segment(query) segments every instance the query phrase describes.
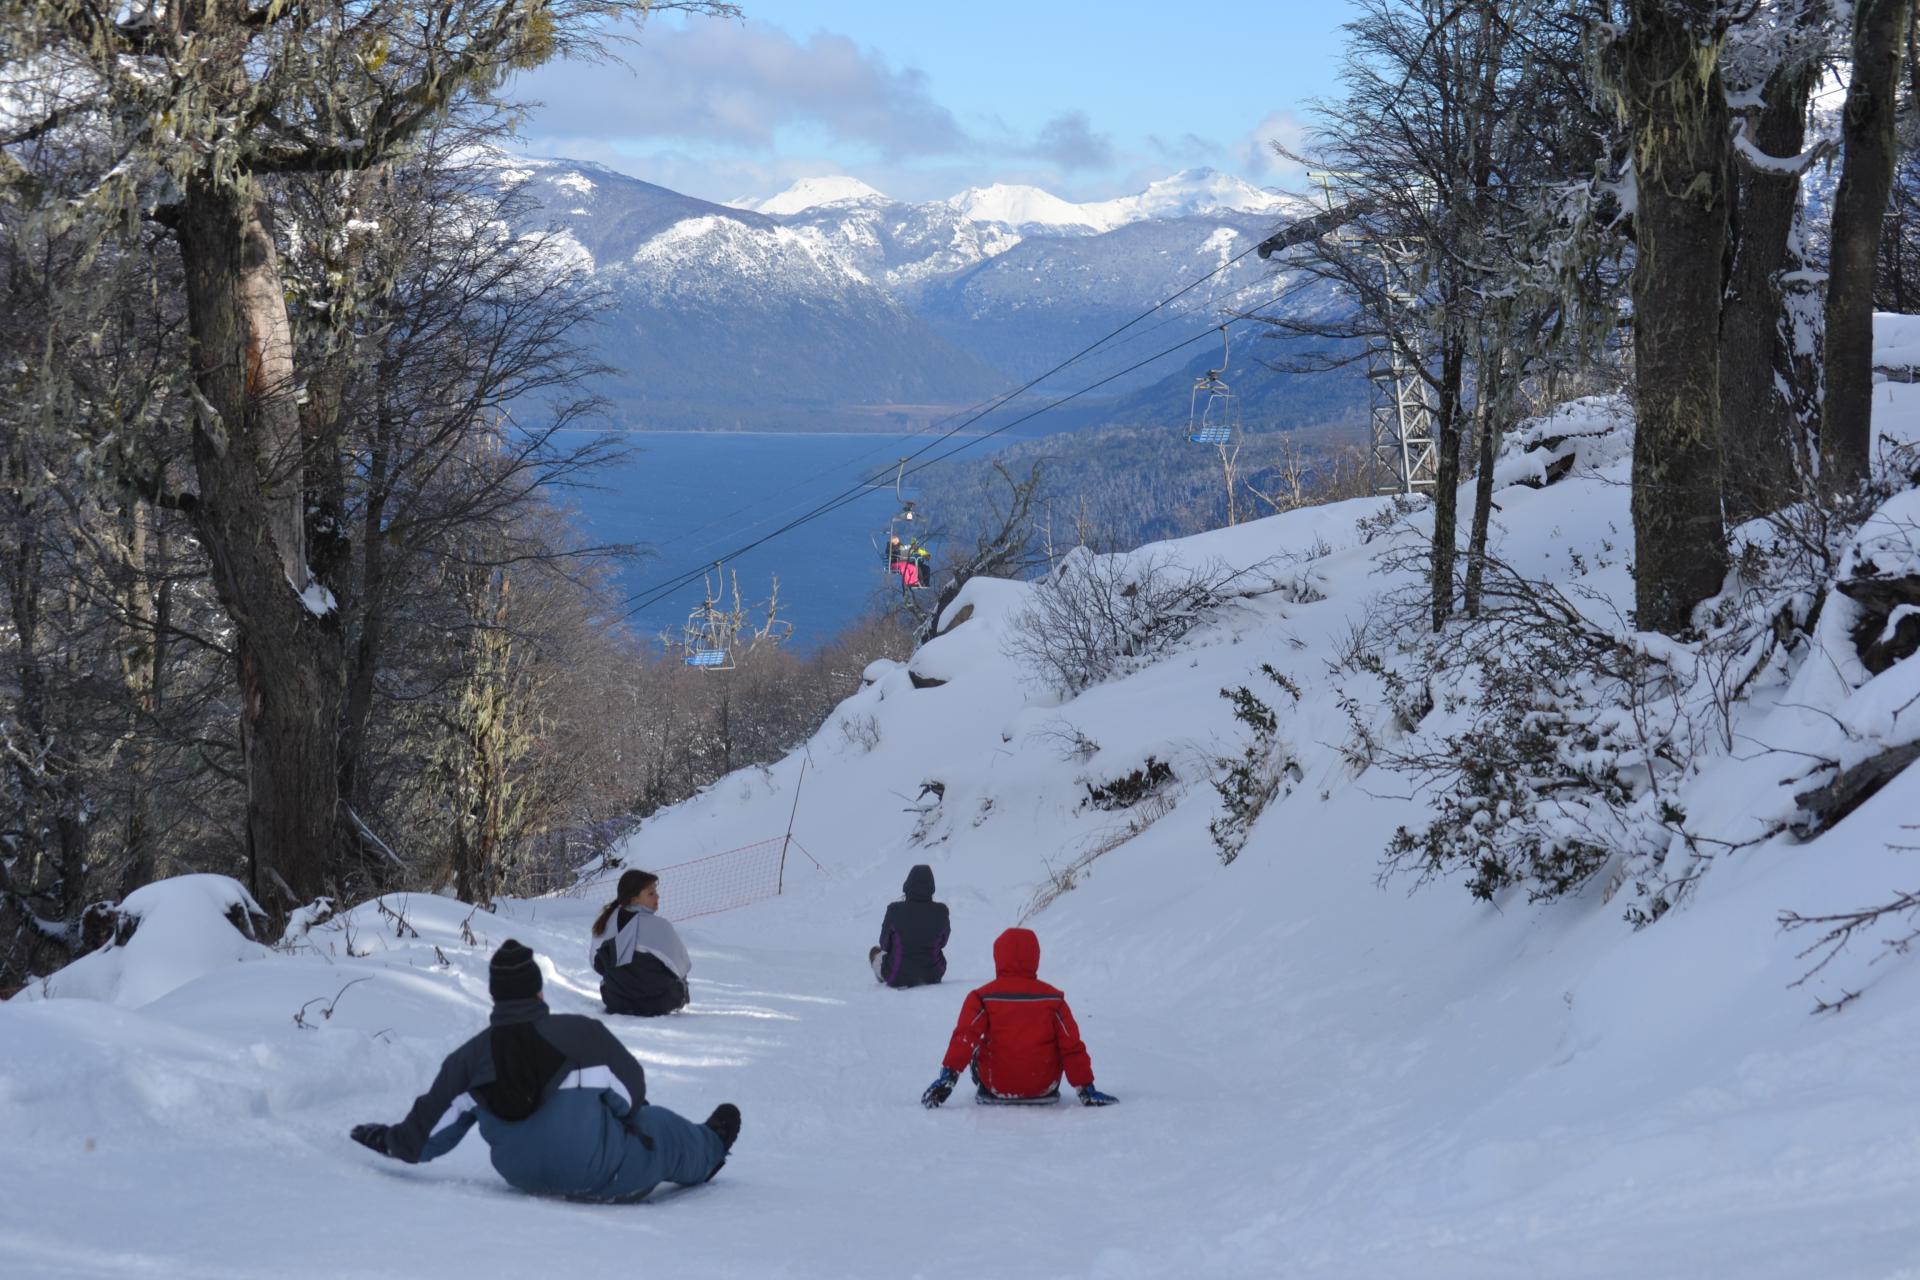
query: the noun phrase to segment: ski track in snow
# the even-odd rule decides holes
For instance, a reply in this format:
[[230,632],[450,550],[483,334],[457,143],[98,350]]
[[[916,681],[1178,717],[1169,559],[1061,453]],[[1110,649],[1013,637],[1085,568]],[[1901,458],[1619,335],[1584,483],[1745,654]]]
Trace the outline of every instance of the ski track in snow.
[[[687,923],[694,1005],[668,1020],[606,1019],[648,1069],[650,1100],[698,1120],[723,1099],[743,1108],[743,1137],[716,1182],[619,1208],[527,1199],[496,1178],[477,1132],[441,1162],[405,1167],[350,1143],[352,1123],[398,1120],[449,1050],[485,1025],[487,955],[509,935],[537,949],[556,1011],[599,1012],[584,940],[607,886],[478,913],[438,896],[389,897],[417,938],[368,903],[313,932],[303,953],[173,954],[131,1007],[115,971],[142,943],[86,958],[66,980],[102,999],[14,999],[0,1011],[0,1276],[456,1276],[632,1273],[708,1277],[1593,1277],[1920,1277],[1920,968],[1862,942],[1800,990],[1805,937],[1779,933],[1776,913],[1864,906],[1913,881],[1920,772],[1912,769],[1812,845],[1777,841],[1718,858],[1694,898],[1639,934],[1595,891],[1547,906],[1473,904],[1456,884],[1375,886],[1379,852],[1395,826],[1419,818],[1403,777],[1351,774],[1338,755],[1348,724],[1323,673],[1354,619],[1383,585],[1355,523],[1379,502],[1297,511],[1157,549],[1244,564],[1292,549],[1325,599],[1228,609],[1163,659],[1061,703],[1024,685],[1002,646],[1029,586],[978,581],[954,605],[974,613],[910,664],[948,685],[916,690],[903,665],[882,663],[811,740],[795,834],[826,868],[788,864],[788,896]],[[991,977],[990,946],[1054,869],[1110,834],[1125,816],[1080,807],[1085,782],[1118,777],[1150,754],[1172,763],[1185,789],[1169,814],[1094,863],[1079,884],[1030,921],[1042,941],[1041,977],[1067,990],[1112,1108],[981,1109],[963,1085],[941,1111],[919,1108],[966,989]],[[1626,589],[1624,450],[1574,409],[1550,434],[1574,439],[1581,463],[1550,489],[1503,489],[1497,536],[1515,562],[1619,601]],[[1270,661],[1304,686],[1281,725],[1305,772],[1225,870],[1208,843],[1208,759],[1240,743],[1219,687],[1248,680]],[[794,799],[802,755],[741,773],[649,821],[625,850],[629,865],[662,866],[779,834]],[[910,865],[930,862],[956,923],[945,984],[897,993],[871,981],[865,951]],[[1694,818],[1731,833],[1776,800],[1784,767],[1756,751],[1700,781]],[[1773,684],[1742,715],[1750,740],[1803,744],[1824,727]],[[1886,421],[1920,423],[1920,388],[1879,389]],[[1866,724],[1873,689],[1849,693],[1831,676],[1829,693]],[[1809,1017],[1814,997],[1862,990],[1841,1016]],[[1063,724],[1102,746],[1086,761],[1063,751]],[[937,807],[915,799],[930,778],[945,784]]]

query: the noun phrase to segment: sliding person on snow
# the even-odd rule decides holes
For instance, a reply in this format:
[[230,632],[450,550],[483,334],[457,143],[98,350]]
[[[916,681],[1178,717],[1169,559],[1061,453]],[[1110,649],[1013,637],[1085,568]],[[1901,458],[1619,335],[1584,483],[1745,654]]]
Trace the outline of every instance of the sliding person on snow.
[[740,1131],[741,1115],[733,1104],[723,1102],[703,1124],[695,1124],[664,1108],[647,1104],[643,1068],[605,1025],[586,1015],[550,1013],[541,998],[542,978],[533,951],[511,939],[503,943],[489,963],[489,988],[495,1004],[489,1026],[448,1056],[428,1092],[418,1097],[401,1123],[355,1125],[350,1137],[378,1153],[410,1163],[430,1161],[452,1150],[477,1122],[496,1170],[511,1186],[529,1193],[600,1202],[635,1202],[662,1181],[694,1186],[717,1174]]
[[979,1104],[1043,1104],[1057,1101],[1062,1072],[1085,1106],[1106,1106],[1119,1100],[1094,1088],[1092,1066],[1064,993],[1036,978],[1041,949],[1035,934],[1026,928],[1010,928],[996,939],[993,949],[997,978],[967,995],[939,1075],[920,1097],[925,1107],[938,1108],[952,1093],[960,1068],[970,1066]]

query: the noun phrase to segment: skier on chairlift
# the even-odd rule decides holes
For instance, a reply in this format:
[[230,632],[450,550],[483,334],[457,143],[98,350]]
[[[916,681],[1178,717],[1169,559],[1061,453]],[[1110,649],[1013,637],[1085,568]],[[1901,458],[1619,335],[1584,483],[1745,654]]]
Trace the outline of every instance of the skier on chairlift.
[[891,534],[887,549],[887,571],[900,575],[903,589],[917,588],[925,584],[930,551],[919,542],[918,537],[911,537],[903,541],[899,534]]

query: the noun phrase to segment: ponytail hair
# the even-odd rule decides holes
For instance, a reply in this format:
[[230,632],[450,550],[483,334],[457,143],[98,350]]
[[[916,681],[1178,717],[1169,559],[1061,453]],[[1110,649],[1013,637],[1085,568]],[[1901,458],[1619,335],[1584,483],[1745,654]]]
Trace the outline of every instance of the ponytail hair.
[[597,937],[605,928],[617,909],[658,882],[659,877],[653,873],[636,869],[624,871],[617,883],[615,899],[605,906],[594,923],[592,934]]

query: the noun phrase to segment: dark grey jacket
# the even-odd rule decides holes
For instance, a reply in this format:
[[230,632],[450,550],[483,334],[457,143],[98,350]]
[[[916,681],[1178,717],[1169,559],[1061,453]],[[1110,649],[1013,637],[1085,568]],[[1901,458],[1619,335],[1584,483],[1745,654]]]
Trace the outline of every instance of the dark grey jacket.
[[609,1013],[640,1016],[659,1016],[675,1012],[690,1002],[686,979],[691,959],[671,923],[644,907],[635,909],[621,907],[611,925],[609,933],[596,936],[591,957],[593,969],[602,976],[601,995]]
[[903,884],[904,898],[889,905],[881,928],[879,944],[884,953],[880,972],[883,981],[893,987],[906,987],[939,982],[945,974],[946,962],[943,949],[951,930],[947,905],[931,900],[936,886],[931,868],[923,864],[912,867]]
[[[404,1120],[387,1131],[387,1153],[410,1162],[426,1162],[449,1152],[476,1122],[489,1145],[493,1166],[510,1185],[538,1194],[592,1195],[615,1179],[628,1135],[636,1132],[647,1089],[642,1066],[602,1023],[586,1015],[551,1015],[543,1001],[537,998],[497,1003],[488,1027],[448,1055],[429,1090],[417,1098]],[[495,1063],[495,1044],[507,1046],[515,1061]]]

